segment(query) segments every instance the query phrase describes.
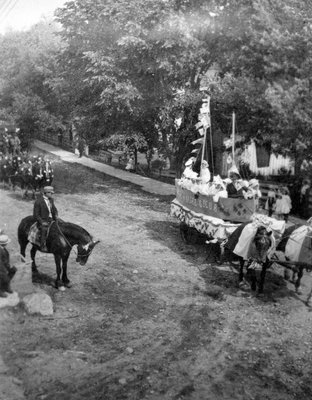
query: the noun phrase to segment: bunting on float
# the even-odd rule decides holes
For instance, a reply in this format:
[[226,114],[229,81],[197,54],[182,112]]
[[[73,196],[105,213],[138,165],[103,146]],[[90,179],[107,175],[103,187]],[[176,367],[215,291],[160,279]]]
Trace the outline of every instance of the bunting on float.
[[198,116],[198,119],[202,125],[203,128],[206,129],[210,127],[211,126],[210,109],[210,97],[209,95],[207,99],[203,99],[203,103],[201,109],[200,107],[200,112]]
[[197,144],[201,144],[201,146],[204,142],[204,137],[203,137],[201,138],[200,138],[191,142],[193,145]]
[[203,162],[205,155],[205,151],[207,152],[206,144],[207,138],[207,129],[211,127],[210,110],[210,95],[208,97],[202,100],[202,105],[199,111],[198,117],[198,121],[195,125],[195,127],[198,131],[200,136],[199,138],[191,142],[192,145],[200,144],[200,147],[194,148],[191,152],[192,154],[196,154],[196,158],[201,158],[201,163]]
[[[192,145],[200,144],[202,147],[206,140],[206,135],[207,129],[211,126],[210,113],[210,96],[207,96],[209,97],[202,100],[203,102],[198,115],[198,121],[195,125],[195,127],[198,131],[200,136],[201,136],[199,139],[192,141]],[[191,152],[194,153],[198,153],[200,149],[195,149]]]

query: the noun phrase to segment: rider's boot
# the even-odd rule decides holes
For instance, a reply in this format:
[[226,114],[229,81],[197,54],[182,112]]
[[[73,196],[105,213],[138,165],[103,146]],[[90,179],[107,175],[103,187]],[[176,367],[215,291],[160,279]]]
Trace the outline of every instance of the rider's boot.
[[43,251],[47,251],[46,240],[47,239],[48,223],[43,223],[41,227],[40,244],[40,249]]

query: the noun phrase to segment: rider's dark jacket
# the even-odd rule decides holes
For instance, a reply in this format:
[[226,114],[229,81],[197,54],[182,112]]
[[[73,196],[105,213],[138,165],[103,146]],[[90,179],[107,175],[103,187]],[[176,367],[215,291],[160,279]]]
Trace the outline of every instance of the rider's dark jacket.
[[[51,220],[49,216],[49,210],[43,197],[43,195],[40,195],[36,200],[34,204],[33,213],[33,215],[40,225],[44,222]],[[58,215],[58,212],[54,204],[54,203],[53,199],[49,199],[51,206],[51,210],[52,218],[55,221]]]

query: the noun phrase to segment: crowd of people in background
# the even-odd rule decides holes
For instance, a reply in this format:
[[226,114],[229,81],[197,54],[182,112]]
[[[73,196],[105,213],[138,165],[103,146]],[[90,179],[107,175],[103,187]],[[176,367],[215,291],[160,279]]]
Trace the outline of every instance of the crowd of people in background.
[[18,132],[12,132],[2,131],[4,132],[0,132],[0,152],[5,155],[19,155],[21,151],[21,141],[18,135]]
[[284,219],[287,223],[290,212],[298,216],[303,219],[307,220],[311,215],[309,206],[310,198],[311,182],[309,178],[303,178],[301,185],[291,186],[292,194],[287,186],[274,185],[270,185],[265,205],[265,209],[268,213],[269,216],[275,215],[278,219]]
[[270,186],[267,196],[267,199],[265,205],[265,209],[270,217],[275,214],[278,219],[283,219],[288,222],[289,215],[292,208],[292,201],[290,195],[289,189],[285,186],[274,189],[274,187]]
[[11,132],[4,130],[0,132],[0,183],[5,187],[14,189],[18,187],[25,190],[24,195],[25,198],[28,194],[28,190],[32,192],[33,197],[35,197],[35,192],[44,186],[53,184],[54,173],[51,161],[42,155],[36,154],[31,154],[27,151],[21,151],[21,141],[18,135],[18,130]]
[[25,191],[22,197],[27,197],[30,190],[34,199],[35,193],[43,187],[52,184],[54,177],[54,172],[52,164],[50,160],[42,155],[32,155],[26,152],[21,152],[17,155],[9,154],[6,155],[0,152],[0,181],[4,187],[10,188],[14,190],[18,187]]

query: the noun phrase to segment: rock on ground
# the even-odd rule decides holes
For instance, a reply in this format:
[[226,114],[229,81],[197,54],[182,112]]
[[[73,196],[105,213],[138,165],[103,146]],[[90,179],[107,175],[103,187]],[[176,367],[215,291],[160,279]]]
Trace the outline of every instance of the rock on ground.
[[13,307],[14,307],[18,304],[20,300],[18,294],[19,293],[13,292],[12,294],[8,294],[8,296],[6,297],[1,297],[0,300],[0,308],[3,308],[8,306]]
[[53,303],[51,299],[47,294],[43,293],[31,293],[33,294],[26,295],[23,299],[22,301],[26,310],[29,314],[35,314],[37,313],[45,316],[54,314],[53,313]]

